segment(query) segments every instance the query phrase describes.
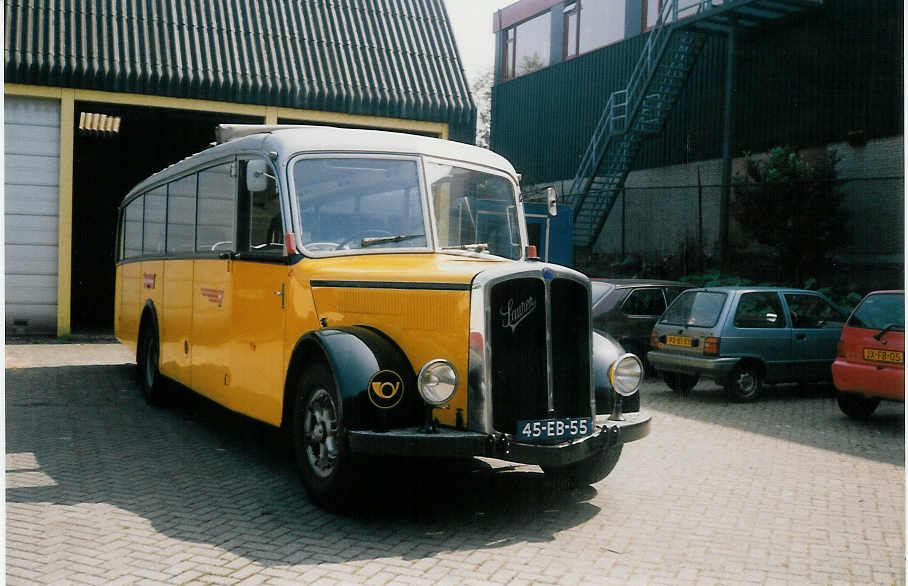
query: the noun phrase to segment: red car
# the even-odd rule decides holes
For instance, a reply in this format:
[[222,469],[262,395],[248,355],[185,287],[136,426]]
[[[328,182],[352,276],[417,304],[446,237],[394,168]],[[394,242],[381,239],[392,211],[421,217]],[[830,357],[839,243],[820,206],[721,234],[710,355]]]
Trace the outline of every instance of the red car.
[[876,291],[866,295],[852,313],[842,331],[838,346],[837,357],[832,366],[832,374],[835,386],[838,391],[838,404],[844,413],[853,419],[865,419],[873,413],[881,399],[904,401],[904,290],[898,291]]

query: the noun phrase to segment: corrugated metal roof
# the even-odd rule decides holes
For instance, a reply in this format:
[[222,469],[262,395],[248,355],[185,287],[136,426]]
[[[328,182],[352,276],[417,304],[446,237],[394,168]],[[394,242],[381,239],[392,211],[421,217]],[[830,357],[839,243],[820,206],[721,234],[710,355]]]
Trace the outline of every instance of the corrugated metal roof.
[[5,0],[5,82],[104,90],[331,111],[451,123],[472,128],[476,113],[442,0]]

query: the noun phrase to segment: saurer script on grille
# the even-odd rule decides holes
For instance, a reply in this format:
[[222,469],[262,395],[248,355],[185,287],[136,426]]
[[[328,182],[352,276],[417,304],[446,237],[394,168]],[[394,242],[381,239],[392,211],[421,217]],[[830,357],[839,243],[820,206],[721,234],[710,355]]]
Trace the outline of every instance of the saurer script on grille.
[[510,327],[512,334],[520,322],[528,316],[536,308],[536,301],[534,297],[530,297],[516,305],[513,299],[509,299],[506,307],[502,307],[499,311],[502,318],[502,327]]

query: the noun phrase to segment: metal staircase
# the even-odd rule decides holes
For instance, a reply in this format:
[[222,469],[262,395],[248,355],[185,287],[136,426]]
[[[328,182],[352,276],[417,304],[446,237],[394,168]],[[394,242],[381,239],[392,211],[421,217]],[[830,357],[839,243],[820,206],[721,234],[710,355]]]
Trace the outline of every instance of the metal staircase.
[[603,112],[565,198],[565,202],[573,208],[574,220],[573,242],[575,246],[593,246],[624,184],[633,162],[646,136],[660,132],[701,52],[707,34],[728,31],[730,27],[753,29],[820,5],[823,0],[680,0],[666,0],[625,89],[612,93]]

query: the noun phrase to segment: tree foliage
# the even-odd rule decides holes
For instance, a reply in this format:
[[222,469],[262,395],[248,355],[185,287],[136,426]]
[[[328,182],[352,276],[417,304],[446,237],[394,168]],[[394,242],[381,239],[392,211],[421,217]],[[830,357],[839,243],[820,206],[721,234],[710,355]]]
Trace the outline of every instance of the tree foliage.
[[800,286],[806,266],[814,270],[830,262],[835,251],[849,242],[848,213],[841,208],[842,196],[837,187],[835,167],[839,158],[831,151],[820,164],[812,165],[790,146],[780,146],[772,149],[765,160],[747,156],[745,177],[736,177],[734,214],[744,234],[771,249],[784,275]]
[[490,144],[491,104],[491,96],[493,81],[493,73],[490,69],[474,77],[471,83],[470,89],[477,107],[477,119],[476,138],[475,145],[488,148]]

